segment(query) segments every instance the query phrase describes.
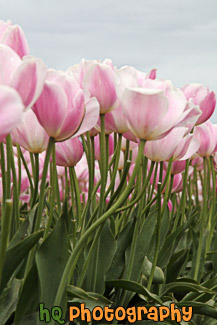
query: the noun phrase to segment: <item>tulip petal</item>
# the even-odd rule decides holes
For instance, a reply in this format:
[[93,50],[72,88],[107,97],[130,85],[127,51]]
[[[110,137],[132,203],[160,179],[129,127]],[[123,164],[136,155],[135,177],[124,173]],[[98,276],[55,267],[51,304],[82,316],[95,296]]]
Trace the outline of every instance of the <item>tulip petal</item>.
[[1,138],[10,133],[13,128],[17,126],[20,122],[22,117],[23,108],[23,104],[21,99],[18,93],[13,89],[9,87],[5,86],[0,86],[0,118],[1,122],[0,135]]
[[68,106],[67,98],[64,91],[57,85],[50,82],[46,81],[43,91],[41,95],[33,107],[33,111],[34,111],[37,117],[39,122],[42,126],[47,131],[48,135],[55,138],[59,133],[62,125],[64,121],[67,110],[67,104]]
[[17,53],[13,51],[10,47],[6,46],[7,45],[0,44],[0,72],[1,70],[0,77],[0,84],[6,85],[10,85],[11,76],[12,74],[18,67],[21,63],[21,60],[17,54]]
[[73,136],[77,136],[76,137],[82,134],[83,134],[93,128],[97,123],[99,116],[99,104],[96,98],[92,97],[85,102],[85,115],[80,127],[76,134]]
[[13,74],[12,79],[10,85],[18,90],[21,96],[24,104],[26,108],[31,107],[39,97],[43,89],[44,84],[46,75],[46,67],[42,60],[33,58],[31,57],[27,57]]

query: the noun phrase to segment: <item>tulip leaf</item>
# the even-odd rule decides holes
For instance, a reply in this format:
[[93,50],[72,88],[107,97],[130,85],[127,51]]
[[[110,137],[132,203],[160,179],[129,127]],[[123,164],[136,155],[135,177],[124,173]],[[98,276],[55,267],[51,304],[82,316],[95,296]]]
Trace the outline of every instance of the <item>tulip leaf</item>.
[[130,243],[131,243],[133,234],[134,226],[134,221],[130,220],[121,232],[118,234],[117,239],[117,246],[115,254],[110,267],[106,274],[106,279],[109,280],[118,279],[120,276],[124,268],[125,262],[125,252]]
[[36,214],[38,204],[36,204],[25,219],[18,230],[13,237],[9,244],[8,249],[9,249],[14,246],[22,240],[28,235],[31,235],[32,231],[33,221],[34,223],[35,212]]
[[165,295],[172,292],[172,293],[177,292],[189,292],[191,291],[201,293],[208,293],[213,294],[215,293],[211,290],[207,288],[200,285],[195,284],[188,282],[171,282],[173,283],[166,284],[162,295]]
[[68,296],[71,298],[69,299],[73,298],[88,299],[97,301],[96,300],[98,299],[92,296],[82,289],[78,287],[72,285],[68,285],[67,290]]
[[1,294],[0,299],[0,324],[6,324],[7,321],[12,314],[16,309],[17,303],[18,302],[19,292],[21,284],[21,280],[15,279],[13,279],[13,280],[10,287],[5,288]]
[[182,250],[177,252],[173,254],[170,261],[168,265],[167,272],[167,282],[171,282],[175,281],[182,271],[183,269],[185,270],[186,265],[188,261],[189,255],[189,249],[184,249]]
[[11,277],[20,264],[27,255],[28,253],[32,248],[38,241],[42,236],[43,232],[41,229],[40,231],[36,232],[29,236],[24,239],[9,249],[7,251],[5,257],[5,261],[3,269],[1,286],[1,290],[4,288]]
[[106,284],[109,286],[117,288],[121,288],[126,290],[129,291],[146,296],[151,300],[157,303],[162,304],[162,302],[160,298],[155,294],[151,293],[150,291],[140,284],[136,282],[132,281],[124,280],[114,280],[112,281],[106,281]]
[[67,233],[65,223],[63,217],[61,217],[56,224],[54,229],[45,240],[37,251],[36,254],[36,263],[40,282],[41,294],[40,300],[45,304],[46,308],[52,308],[53,304],[62,275],[63,272],[68,259],[68,244]]
[[33,313],[37,308],[39,303],[40,295],[40,286],[36,264],[34,263],[27,276],[23,285],[20,295],[15,315],[15,325],[22,324],[23,320],[23,316],[26,315]]
[[197,314],[207,316],[212,318],[217,319],[217,308],[214,307],[207,304],[201,303],[202,302],[188,301],[184,301],[186,302],[180,302],[175,304],[179,307],[187,306],[186,307],[190,306],[193,307],[193,314]]
[[110,267],[115,253],[116,247],[116,242],[112,233],[110,229],[110,223],[108,219],[104,224],[100,236],[99,242],[98,259],[98,265],[95,265],[94,272],[97,272],[96,279],[97,279],[95,291],[100,294],[104,294],[105,287],[106,273]]

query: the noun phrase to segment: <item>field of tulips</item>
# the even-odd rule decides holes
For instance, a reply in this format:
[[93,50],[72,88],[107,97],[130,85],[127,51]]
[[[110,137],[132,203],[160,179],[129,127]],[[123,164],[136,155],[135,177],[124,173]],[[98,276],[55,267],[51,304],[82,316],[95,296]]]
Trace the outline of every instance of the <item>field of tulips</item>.
[[[157,80],[156,69],[144,73],[130,66],[116,68],[110,59],[89,61],[84,60],[64,71],[49,70],[41,59],[30,56],[28,44],[22,28],[9,22],[0,21],[0,221],[0,325],[73,324],[168,324],[217,325],[217,210],[216,187],[217,159],[217,126],[209,120],[214,111],[216,102],[215,93],[201,84],[189,84],[179,89],[169,80]],[[105,308],[118,311],[106,316]],[[84,303],[88,310],[85,314],[80,311]]]

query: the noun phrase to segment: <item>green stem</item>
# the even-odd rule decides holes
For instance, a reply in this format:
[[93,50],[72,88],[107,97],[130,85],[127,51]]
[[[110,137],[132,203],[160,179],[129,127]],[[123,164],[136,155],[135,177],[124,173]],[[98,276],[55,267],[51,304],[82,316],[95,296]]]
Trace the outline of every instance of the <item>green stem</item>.
[[40,225],[43,212],[44,205],[45,199],[45,188],[47,180],[48,165],[49,165],[51,153],[55,144],[55,139],[51,137],[50,137],[46,153],[43,170],[40,188],[39,201],[36,218],[35,228],[34,230],[36,231],[40,229]]
[[200,229],[199,241],[197,253],[196,263],[194,273],[194,280],[199,281],[200,281],[200,277],[201,277],[199,273],[201,264],[202,252],[203,237],[204,237],[206,223],[207,203],[207,163],[206,158],[203,158],[204,172],[203,192],[203,207],[201,212]]
[[50,177],[51,175],[51,193],[50,208],[49,213],[48,220],[44,234],[44,239],[46,239],[49,233],[50,227],[51,226],[54,213],[55,202],[56,196],[56,159],[55,146],[55,142],[52,148],[52,165]]
[[147,288],[149,291],[151,288],[152,283],[154,276],[154,274],[157,263],[159,253],[160,241],[160,236],[161,218],[162,214],[161,213],[161,185],[162,184],[158,183],[158,187],[157,192],[158,193],[157,200],[158,214],[157,219],[156,238],[155,250],[154,259],[152,265],[150,276],[148,281]]
[[77,216],[77,220],[78,230],[80,229],[82,225],[81,214],[81,208],[80,191],[79,186],[77,178],[74,167],[70,167],[69,170],[70,177],[70,181],[73,182],[74,191],[75,191],[76,208]]
[[33,207],[35,205],[37,198],[38,192],[39,176],[39,154],[37,153],[34,154],[35,160],[35,165],[34,182],[34,193],[32,202],[31,206]]
[[100,142],[100,164],[101,182],[100,194],[99,211],[99,218],[102,214],[104,209],[104,198],[106,185],[107,179],[107,172],[106,168],[107,164],[106,157],[106,150],[105,131],[105,116],[106,115],[102,114],[100,116],[101,125]]

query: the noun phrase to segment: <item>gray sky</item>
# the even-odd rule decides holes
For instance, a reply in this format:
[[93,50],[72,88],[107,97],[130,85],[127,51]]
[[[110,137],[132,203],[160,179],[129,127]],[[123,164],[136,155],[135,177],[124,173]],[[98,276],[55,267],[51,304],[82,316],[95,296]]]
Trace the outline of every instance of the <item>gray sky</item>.
[[[211,0],[107,0],[0,0],[0,20],[11,19],[13,23],[20,24],[24,30],[28,40],[32,54],[42,58],[48,66],[58,69],[64,69],[78,62],[83,58],[90,59],[103,59],[108,57],[112,59],[114,64],[119,67],[123,65],[132,65],[141,70],[146,72],[153,68],[158,68],[158,78],[171,79],[176,86],[181,87],[187,83],[196,82],[204,84],[217,93],[217,0]],[[212,121],[217,123],[217,107]]]

